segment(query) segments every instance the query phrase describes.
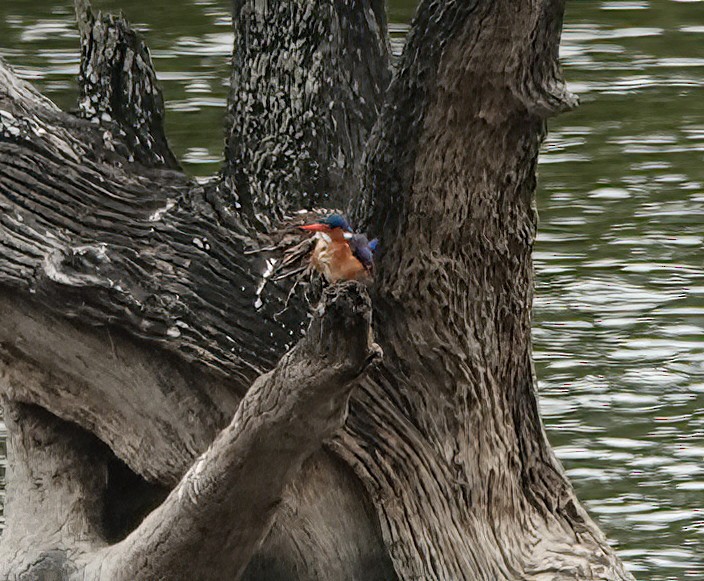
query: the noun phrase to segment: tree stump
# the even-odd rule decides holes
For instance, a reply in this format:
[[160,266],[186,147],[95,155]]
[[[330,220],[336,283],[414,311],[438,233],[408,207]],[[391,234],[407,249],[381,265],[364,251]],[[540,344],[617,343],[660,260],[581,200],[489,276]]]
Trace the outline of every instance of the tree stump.
[[[75,0],[82,45],[79,105],[75,114],[64,113],[0,62],[0,384],[9,430],[8,524],[0,540],[0,578],[108,580],[201,579],[507,579],[632,579],[578,501],[547,441],[538,409],[531,352],[536,165],[548,118],[577,104],[561,79],[558,55],[563,0],[423,0],[396,71],[391,76],[384,7],[381,1],[234,0],[235,48],[223,171],[204,184],[183,175],[163,132],[163,101],[146,45],[123,18],[94,14],[86,0]],[[356,224],[382,240],[374,282],[333,284],[313,307],[291,295],[291,279],[272,277],[303,218],[327,208],[348,212]]]

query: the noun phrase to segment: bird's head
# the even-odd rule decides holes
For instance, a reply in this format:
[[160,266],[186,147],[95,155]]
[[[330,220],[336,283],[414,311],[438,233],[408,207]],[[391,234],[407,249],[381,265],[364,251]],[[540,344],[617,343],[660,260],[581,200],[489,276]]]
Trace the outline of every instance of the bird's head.
[[352,229],[344,216],[337,214],[333,214],[320,219],[314,223],[300,226],[300,228],[307,231],[322,232],[330,232],[330,231],[338,228],[346,232],[352,232]]

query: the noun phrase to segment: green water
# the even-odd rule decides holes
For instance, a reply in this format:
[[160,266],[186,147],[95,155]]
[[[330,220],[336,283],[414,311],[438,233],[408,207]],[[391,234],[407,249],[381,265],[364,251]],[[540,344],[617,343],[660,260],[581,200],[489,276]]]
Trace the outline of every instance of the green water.
[[[583,107],[554,121],[541,163],[538,199],[541,221],[536,255],[535,354],[543,414],[552,441],[581,498],[609,536],[634,574],[643,580],[704,579],[704,317],[704,2],[661,0],[596,1],[569,0],[562,53],[567,81],[582,98]],[[217,170],[222,144],[221,122],[225,100],[231,42],[229,0],[165,1],[108,0],[96,3],[101,9],[121,8],[146,35],[166,93],[169,136],[187,171],[204,176]],[[77,35],[73,27],[71,0],[0,0],[0,53],[61,106],[71,107],[76,96],[75,77],[78,66]],[[399,50],[416,2],[389,2],[395,51]]]

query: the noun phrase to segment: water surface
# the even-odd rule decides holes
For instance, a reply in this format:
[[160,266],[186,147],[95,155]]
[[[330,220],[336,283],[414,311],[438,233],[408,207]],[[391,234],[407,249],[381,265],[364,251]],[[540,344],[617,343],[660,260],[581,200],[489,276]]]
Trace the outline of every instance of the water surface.
[[[613,1],[570,0],[568,6],[562,52],[567,80],[583,101],[581,108],[554,121],[541,161],[538,200],[541,221],[535,261],[537,274],[534,339],[543,415],[552,442],[580,496],[639,580],[704,579],[704,294],[704,1]],[[167,133],[187,172],[208,176],[218,168],[222,146],[222,121],[231,46],[229,0],[166,1],[108,0],[97,2],[99,9],[122,9],[146,35],[167,98]],[[0,53],[63,108],[74,106],[78,55],[71,0],[2,0],[0,7]],[[416,2],[391,1],[389,10],[395,50],[399,51]]]

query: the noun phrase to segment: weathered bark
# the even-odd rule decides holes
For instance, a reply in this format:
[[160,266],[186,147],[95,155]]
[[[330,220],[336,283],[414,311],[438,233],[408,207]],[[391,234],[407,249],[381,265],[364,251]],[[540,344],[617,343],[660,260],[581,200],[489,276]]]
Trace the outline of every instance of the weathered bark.
[[[11,441],[12,468],[13,491],[7,544],[16,550],[0,567],[2,579],[23,570],[28,579],[40,574],[50,563],[60,564],[62,574],[72,573],[86,579],[148,579],[239,578],[269,531],[286,486],[298,472],[303,462],[342,426],[354,381],[381,353],[371,340],[371,303],[358,282],[329,289],[304,339],[280,361],[275,370],[260,377],[247,392],[231,422],[195,462],[165,500],[125,540],[102,548],[100,520],[107,479],[105,461],[97,464],[93,458],[99,455],[97,439],[40,411],[13,404],[20,412],[10,415],[13,437]],[[21,386],[11,394],[22,399]],[[40,522],[42,526],[27,528],[26,523]],[[21,549],[27,542],[31,551]]]
[[[563,3],[557,0],[423,2],[367,148],[362,148],[380,106],[388,68],[383,12],[378,2],[235,2],[236,48],[225,167],[220,177],[204,187],[173,170],[161,125],[161,106],[145,48],[120,21],[92,18],[83,0],[77,0],[85,58],[107,72],[138,62],[112,83],[92,82],[85,62],[82,94],[91,96],[93,123],[62,113],[0,64],[0,310],[0,386],[16,413],[11,450],[17,475],[34,469],[71,474],[71,487],[42,478],[36,486],[47,507],[68,497],[89,503],[59,515],[53,536],[38,525],[44,511],[23,510],[33,500],[22,493],[27,477],[10,477],[9,525],[0,552],[12,556],[2,573],[12,579],[31,568],[89,579],[218,578],[385,579],[626,579],[630,577],[576,498],[545,437],[536,402],[530,343],[535,167],[547,117],[575,104],[562,85],[557,58]],[[377,340],[386,354],[377,369],[355,381],[376,351],[370,346],[370,305],[357,285],[333,287],[305,337],[306,306],[295,299],[284,309],[289,285],[271,278],[281,247],[296,237],[288,213],[317,206],[346,205],[383,242],[371,291]],[[101,497],[103,515],[115,514],[108,502],[111,475],[140,484],[142,503],[125,503],[124,530],[101,531],[90,503]],[[58,442],[45,452],[24,436],[36,426]],[[20,550],[25,530],[38,530],[33,553]],[[320,447],[340,427],[352,385],[356,385],[345,428]],[[275,371],[252,382],[288,351]],[[114,105],[116,94],[141,96]],[[101,51],[105,41],[125,49]],[[361,192],[353,183],[358,173],[364,177]],[[349,48],[362,42],[361,56]],[[140,515],[158,505],[142,523]]]
[[619,578],[626,573],[605,546],[604,538],[580,506],[547,442],[538,413],[531,358],[532,250],[536,225],[534,202],[536,160],[547,117],[575,104],[558,77],[557,49],[562,16],[557,3],[495,1],[424,4],[420,9],[368,153],[365,194],[356,213],[366,219],[372,234],[384,236],[375,299],[379,340],[388,356],[382,370],[363,386],[362,407],[374,410],[372,422],[353,413],[347,427],[354,439],[394,443],[393,447],[347,456],[374,495],[392,498],[399,489],[406,494],[399,505],[380,503],[385,539],[395,539],[396,570],[403,577],[462,578],[469,571],[484,578],[537,578],[555,571],[568,578]]
[[66,578],[74,569],[70,553],[96,550],[101,544],[103,499],[107,480],[107,461],[103,448],[96,438],[74,426],[65,423],[40,408],[3,400],[3,406],[10,436],[9,444],[10,456],[9,476],[12,483],[8,492],[8,527],[3,533],[0,566],[0,577],[4,579],[18,578],[23,579]]
[[179,165],[167,142],[163,127],[164,115],[163,97],[159,88],[147,46],[122,17],[94,15],[87,0],[76,0],[76,10],[81,38],[81,65],[79,75],[80,92],[78,115],[93,122],[114,120],[119,124],[122,141],[129,147],[129,157],[149,166],[162,166],[178,170]]
[[384,0],[340,0],[272,2],[234,0],[234,17],[236,37],[229,109],[225,175],[245,214],[267,225],[290,209],[325,207],[343,207],[356,192],[359,164],[366,139],[379,110],[389,78]]

